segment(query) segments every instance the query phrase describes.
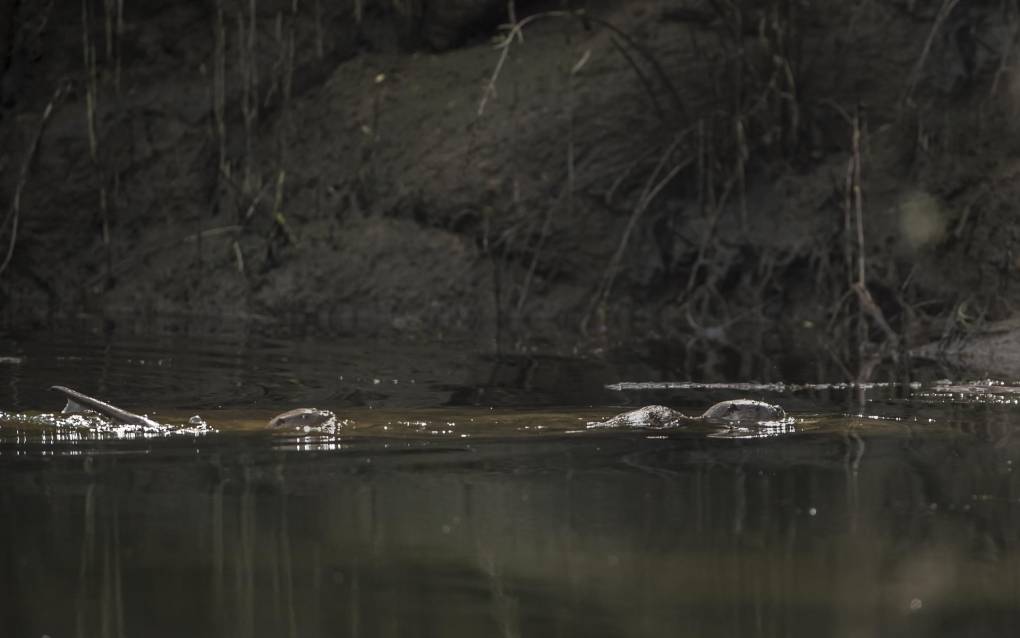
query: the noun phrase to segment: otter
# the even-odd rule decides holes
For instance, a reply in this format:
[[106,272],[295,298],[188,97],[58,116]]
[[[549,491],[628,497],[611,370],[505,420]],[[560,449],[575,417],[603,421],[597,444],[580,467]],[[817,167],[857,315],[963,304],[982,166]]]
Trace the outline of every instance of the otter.
[[280,414],[272,418],[268,423],[268,428],[275,429],[290,427],[313,427],[325,425],[331,420],[335,420],[335,415],[332,411],[312,408],[298,408]]
[[701,416],[690,416],[662,405],[651,405],[621,414],[602,422],[588,423],[589,427],[607,428],[618,427],[634,427],[660,429],[680,426],[698,422],[716,423],[723,425],[751,425],[784,420],[787,415],[782,407],[755,400],[738,399],[725,401],[712,405]]
[[[107,418],[116,423],[156,428],[162,427],[159,423],[145,416],[132,413],[64,386],[52,386],[51,388],[67,396],[67,403],[61,413],[66,414],[74,414],[91,411]],[[331,411],[311,408],[299,408],[279,414],[269,420],[267,426],[272,429],[291,427],[314,427],[328,424],[335,416]]]
[[[592,422],[587,425],[592,428],[630,427],[658,429],[676,427],[696,422],[716,423],[726,425],[752,425],[785,420],[786,414],[782,407],[755,400],[738,399],[716,403],[699,416],[689,416],[662,405],[652,405],[618,415],[603,422]],[[145,416],[132,413],[64,386],[52,386],[52,389],[64,394],[69,401],[61,413],[70,414],[91,410],[117,423],[155,428],[162,427],[159,423]],[[313,427],[327,425],[336,418],[332,411],[313,408],[298,408],[274,416],[266,425],[271,429]]]
[[145,416],[132,413],[97,399],[63,386],[52,386],[51,388],[67,396],[67,403],[61,412],[65,414],[78,414],[90,410],[108,418],[117,423],[154,428],[162,427],[159,423]]

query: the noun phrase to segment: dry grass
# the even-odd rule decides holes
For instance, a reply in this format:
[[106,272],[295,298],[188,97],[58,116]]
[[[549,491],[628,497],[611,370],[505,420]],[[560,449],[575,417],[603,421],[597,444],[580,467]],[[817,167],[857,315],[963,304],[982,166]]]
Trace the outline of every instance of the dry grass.
[[[498,56],[478,104],[479,117],[498,96],[499,80],[515,46],[526,46],[524,36],[528,26],[545,19],[579,20],[611,33],[615,45],[650,97],[651,112],[664,124],[651,156],[620,163],[605,196],[607,202],[623,202],[629,212],[583,317],[583,331],[602,332],[617,300],[613,287],[634,261],[634,237],[660,225],[697,233],[681,239],[688,245],[663,259],[665,272],[672,273],[671,298],[664,301],[686,318],[692,333],[724,338],[729,327],[751,320],[768,321],[767,301],[793,279],[803,279],[805,262],[826,298],[816,300],[828,310],[825,334],[838,365],[859,381],[870,372],[875,354],[895,358],[902,347],[906,322],[914,321],[925,299],[911,299],[911,279],[899,280],[899,270],[887,266],[895,257],[868,243],[863,162],[869,133],[862,111],[818,91],[812,49],[819,37],[809,31],[823,21],[818,8],[795,0],[744,1],[740,0],[708,0],[701,10],[692,9],[669,18],[698,25],[700,36],[693,47],[702,75],[673,76],[655,54],[614,25],[579,12],[553,11],[511,20],[497,44]],[[819,118],[840,112],[846,121],[846,183],[833,185],[833,200],[845,203],[819,212],[832,218],[832,231],[795,250],[763,244],[751,229],[763,227],[748,199],[748,188],[763,166],[796,165],[812,150],[810,133]],[[918,91],[934,40],[958,2],[943,0],[900,100],[908,103]],[[579,149],[571,113],[562,201],[573,201],[580,183],[592,181],[572,159],[592,149]],[[516,314],[521,315],[548,232],[549,211],[542,220],[516,304]],[[655,204],[662,192],[686,193],[696,206],[666,209]],[[892,300],[874,295],[874,287],[895,292]],[[698,98],[682,100],[675,86],[684,85],[684,95]],[[584,77],[570,77],[569,92]],[[864,8],[847,8],[855,20]],[[596,175],[606,166],[587,166]],[[869,269],[869,259],[877,259],[878,268]]]
[[13,256],[17,242],[19,225],[21,213],[21,201],[39,146],[41,138],[55,107],[62,102],[69,88],[67,83],[62,82],[55,91],[39,117],[39,121],[29,146],[24,155],[13,197],[3,224],[0,224],[0,238],[4,232],[9,233],[6,251],[3,259],[0,263],[0,276],[9,265]]

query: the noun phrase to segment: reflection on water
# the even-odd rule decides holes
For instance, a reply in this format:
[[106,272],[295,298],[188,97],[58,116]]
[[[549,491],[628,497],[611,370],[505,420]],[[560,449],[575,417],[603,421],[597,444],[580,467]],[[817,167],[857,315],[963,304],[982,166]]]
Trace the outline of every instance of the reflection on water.
[[40,335],[0,335],[0,407],[9,410],[39,410],[60,402],[47,388],[62,384],[139,413],[172,408],[195,410],[213,407],[282,409],[299,405],[330,407],[427,407],[440,405],[529,406],[606,404],[620,396],[604,387],[624,376],[657,374],[652,367],[627,356],[618,363],[543,355],[495,355],[477,352],[472,344],[395,343],[389,340],[357,339],[282,339],[241,332],[215,336],[177,334],[148,336],[59,331]]
[[150,442],[145,448],[84,446],[84,456],[0,456],[0,575],[12,587],[0,601],[6,635],[158,636],[479,635],[755,635],[961,635],[1005,635],[1016,619],[1020,488],[1013,472],[1018,452],[1008,440],[948,431],[934,436],[889,432],[855,435],[817,432],[771,441],[723,441],[696,436],[541,438],[471,443],[359,439],[330,451],[280,450],[268,434],[216,434],[192,445],[177,440]]
[[[665,432],[587,430],[583,424],[646,400],[702,408],[725,396],[726,388],[638,388],[628,395],[601,387],[646,373],[640,365],[540,358],[531,366],[495,358],[414,348],[401,360],[396,346],[378,359],[350,344],[247,349],[241,344],[231,358],[202,344],[166,350],[154,340],[143,357],[127,357],[141,342],[78,349],[76,364],[60,364],[58,338],[48,344],[6,343],[0,355],[23,359],[0,366],[0,630],[3,636],[240,636],[1005,636],[1013,633],[1020,613],[1020,446],[1014,436],[1020,417],[1010,386],[972,391],[959,383],[843,392],[830,388],[764,395],[789,407],[794,423],[768,438],[740,438],[700,425]],[[60,381],[181,427],[175,436],[125,437],[86,421],[77,428],[49,417],[63,402],[45,387]],[[303,403],[334,409],[349,421],[335,432],[268,432],[261,426],[274,413]],[[488,408],[479,396],[514,397],[526,409]],[[206,431],[183,432],[196,412],[210,425]],[[361,406],[343,397],[363,390]],[[371,400],[366,393],[393,380]],[[529,383],[542,386],[530,401]]]

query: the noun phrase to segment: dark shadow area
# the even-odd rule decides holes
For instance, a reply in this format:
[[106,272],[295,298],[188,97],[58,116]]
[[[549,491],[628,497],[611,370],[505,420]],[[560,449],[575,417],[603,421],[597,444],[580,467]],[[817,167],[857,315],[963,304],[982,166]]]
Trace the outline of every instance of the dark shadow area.
[[1009,0],[863,0],[833,4],[780,0],[572,1],[358,0],[167,2],[4,2],[0,2],[0,195],[0,305],[5,323],[50,322],[78,315],[157,320],[166,315],[240,319],[330,334],[347,325],[428,338],[480,337],[498,351],[557,341],[595,353],[636,338],[711,343],[739,353],[798,348],[827,352],[852,377],[866,378],[871,360],[898,357],[916,345],[986,332],[1011,315],[1017,303],[1016,141],[1018,8]]

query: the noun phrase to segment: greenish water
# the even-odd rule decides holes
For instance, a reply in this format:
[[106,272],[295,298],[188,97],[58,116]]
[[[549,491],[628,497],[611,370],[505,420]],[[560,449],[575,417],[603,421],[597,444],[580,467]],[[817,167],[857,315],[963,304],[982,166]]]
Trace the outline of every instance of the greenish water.
[[[789,384],[834,380],[789,377],[783,370],[759,371],[756,381],[785,381],[787,386],[705,386],[703,382],[742,381],[713,370],[691,380],[659,361],[641,357],[497,356],[470,348],[357,340],[275,340],[247,335],[133,337],[76,332],[0,336],[0,636],[1001,636],[1012,635],[1020,617],[1020,460],[1018,387],[981,383],[894,385],[864,389]],[[718,400],[739,396],[783,404],[794,418],[791,428],[760,434],[697,425],[665,432],[591,430],[585,424],[652,401],[695,412]],[[72,386],[167,424],[159,431],[126,431],[97,420],[58,416],[62,401],[52,384]],[[337,430],[269,432],[262,427],[272,414],[301,405],[329,408],[343,419]],[[616,387],[621,380],[657,383]],[[199,414],[207,427],[187,423]]]

